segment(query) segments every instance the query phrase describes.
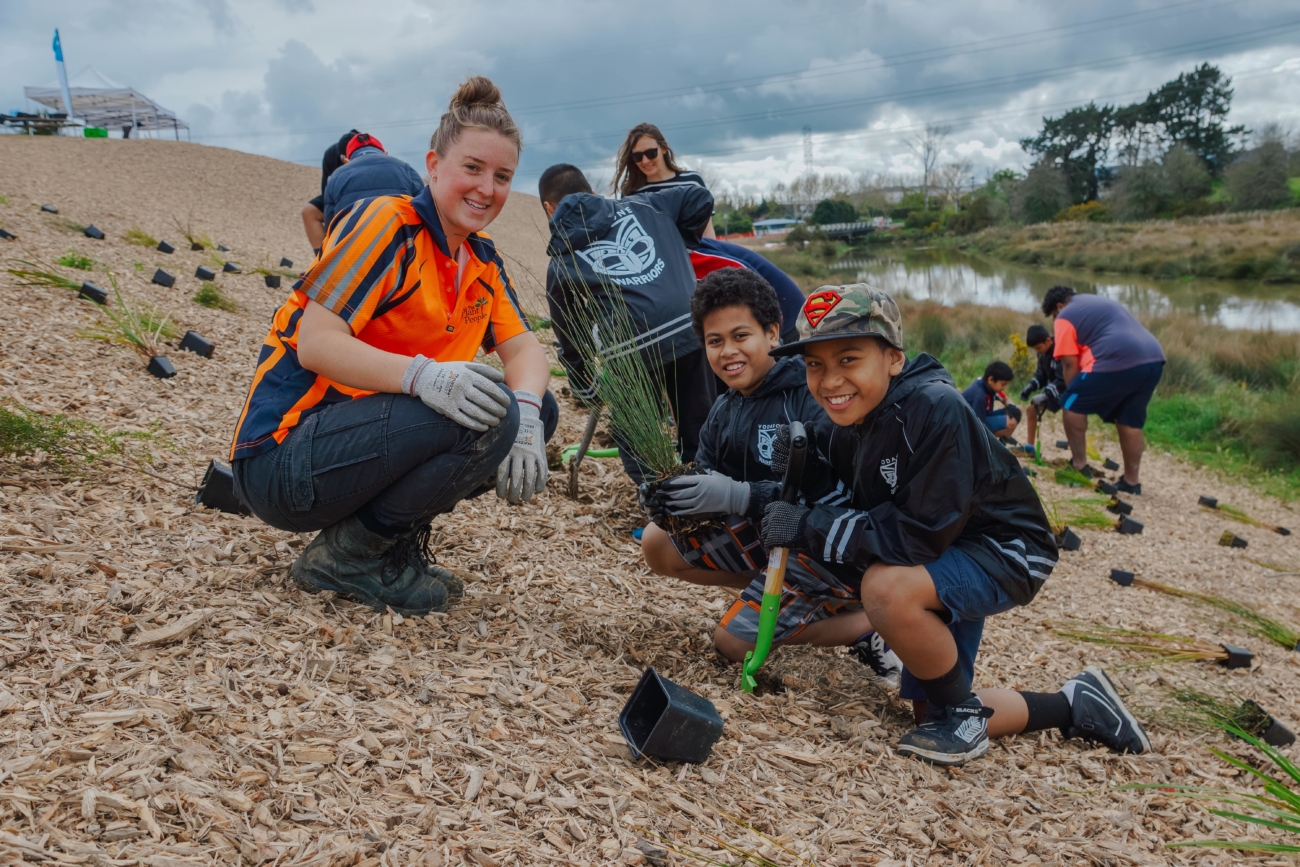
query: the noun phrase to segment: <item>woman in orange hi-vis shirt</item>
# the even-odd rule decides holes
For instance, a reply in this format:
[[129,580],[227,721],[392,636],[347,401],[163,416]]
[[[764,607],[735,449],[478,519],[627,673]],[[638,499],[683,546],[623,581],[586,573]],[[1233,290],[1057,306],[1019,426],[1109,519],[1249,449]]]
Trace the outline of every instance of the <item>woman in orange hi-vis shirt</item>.
[[[430,520],[496,484],[497,494],[515,504],[531,499],[547,482],[545,443],[555,429],[559,409],[548,389],[549,364],[521,309],[496,246],[482,231],[502,211],[518,161],[522,138],[492,82],[475,76],[460,86],[432,139],[426,161],[430,183],[419,195],[364,199],[332,220],[323,248],[276,316],[263,346],[230,451],[236,489],[255,515],[276,528],[300,532],[321,530],[290,569],[294,582],[311,593],[329,589],[374,607],[418,615],[442,609],[464,589],[455,575],[434,565],[428,550]],[[506,372],[473,361],[479,349],[498,354]]]

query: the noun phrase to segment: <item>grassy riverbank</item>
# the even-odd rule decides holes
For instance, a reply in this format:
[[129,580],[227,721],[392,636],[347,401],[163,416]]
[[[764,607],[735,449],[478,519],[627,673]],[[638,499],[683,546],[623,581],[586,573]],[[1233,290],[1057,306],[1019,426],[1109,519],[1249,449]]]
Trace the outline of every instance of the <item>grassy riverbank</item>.
[[1022,264],[1149,276],[1160,279],[1190,277],[1257,280],[1274,283],[1300,283],[1300,209],[1243,213],[1135,223],[1066,222],[990,228],[969,236],[926,239],[924,243],[942,245]]

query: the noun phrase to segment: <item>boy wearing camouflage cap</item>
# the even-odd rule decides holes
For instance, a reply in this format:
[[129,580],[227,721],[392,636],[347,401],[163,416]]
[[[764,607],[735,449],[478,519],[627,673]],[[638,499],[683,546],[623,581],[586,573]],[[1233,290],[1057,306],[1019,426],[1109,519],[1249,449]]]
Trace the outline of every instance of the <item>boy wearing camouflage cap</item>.
[[929,701],[925,721],[900,740],[898,750],[943,765],[960,765],[987,752],[989,737],[1060,727],[1065,734],[1098,740],[1115,750],[1139,753],[1150,748],[1146,736],[1102,670],[1090,667],[1055,693],[1027,693],[1000,689],[972,692],[973,666],[985,618],[1031,602],[1057,562],[1057,546],[1040,501],[1019,464],[970,409],[939,362],[927,354],[905,357],[900,313],[892,297],[866,284],[824,287],[807,298],[798,322],[800,340],[773,350],[771,355],[803,354],[809,390],[833,423],[818,439],[819,460],[806,466],[802,484],[804,503],[789,504],[754,487],[748,513],[762,519],[760,538],[765,548],[789,547],[861,576],[860,596],[871,623],[905,665],[903,697]]

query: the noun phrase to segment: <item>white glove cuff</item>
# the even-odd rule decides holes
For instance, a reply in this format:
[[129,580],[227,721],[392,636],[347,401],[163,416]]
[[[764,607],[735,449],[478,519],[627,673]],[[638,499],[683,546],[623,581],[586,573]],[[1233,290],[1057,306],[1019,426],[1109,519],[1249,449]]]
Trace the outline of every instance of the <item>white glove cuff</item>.
[[412,360],[404,374],[401,383],[402,393],[409,396],[414,396],[414,388],[419,375],[431,361],[431,360],[422,355],[417,354]]
[[529,418],[534,419],[540,418],[540,414],[542,399],[535,394],[529,391],[520,389],[514,391],[521,419]]

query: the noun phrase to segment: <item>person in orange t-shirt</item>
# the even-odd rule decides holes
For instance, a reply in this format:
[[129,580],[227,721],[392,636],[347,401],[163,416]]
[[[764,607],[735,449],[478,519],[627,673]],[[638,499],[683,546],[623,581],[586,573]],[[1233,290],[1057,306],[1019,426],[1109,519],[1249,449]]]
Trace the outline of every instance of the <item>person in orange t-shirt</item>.
[[[256,516],[275,527],[295,532],[321,531],[290,568],[292,580],[309,592],[330,590],[382,610],[418,615],[441,610],[464,589],[456,576],[434,564],[428,550],[431,519],[496,484],[497,495],[515,504],[530,500],[547,482],[546,444],[558,421],[558,406],[548,390],[549,360],[528,325],[495,244],[483,233],[505,204],[521,148],[521,137],[494,84],[474,76],[461,85],[433,136],[426,160],[430,184],[417,195],[365,198],[333,219],[322,249],[275,318],[261,351],[230,452],[236,491]],[[473,361],[480,348],[501,358],[505,372]]]

